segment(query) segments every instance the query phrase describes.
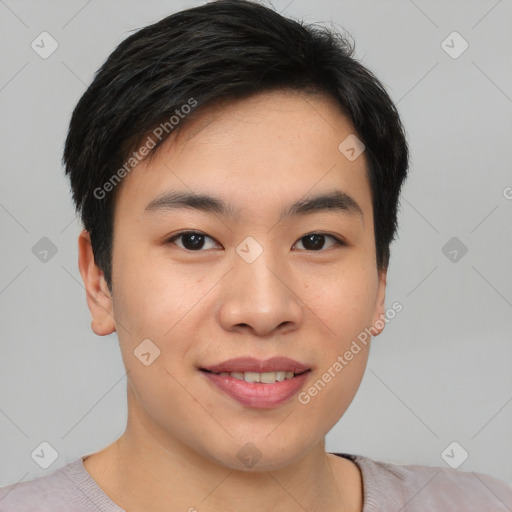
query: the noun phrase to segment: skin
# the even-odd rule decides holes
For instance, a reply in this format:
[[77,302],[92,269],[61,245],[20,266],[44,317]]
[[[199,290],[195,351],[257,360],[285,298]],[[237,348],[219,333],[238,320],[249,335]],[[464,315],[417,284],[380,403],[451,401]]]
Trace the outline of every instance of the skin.
[[[87,231],[79,235],[79,267],[86,289],[93,330],[98,336],[117,332],[127,376],[128,420],[124,434],[114,443],[85,459],[84,466],[112,500],[129,512],[183,510],[213,511],[296,510],[362,511],[363,493],[360,470],[353,462],[325,452],[324,437],[351,405],[367,365],[369,342],[306,406],[294,397],[278,407],[262,410],[242,405],[214,387],[197,368],[248,354],[260,359],[283,355],[308,364],[312,369],[303,388],[307,389],[348,349],[359,333],[384,318],[386,272],[377,272],[371,194],[364,155],[351,162],[337,149],[341,141],[355,130],[330,96],[275,91],[200,111],[170,139],[154,159],[139,164],[121,183],[115,209],[113,260],[113,294],[109,292],[101,270],[95,264]],[[232,218],[191,208],[146,213],[144,208],[153,198],[169,189],[215,195],[233,204],[238,214]],[[358,201],[363,217],[333,210],[297,215],[278,222],[281,209],[306,195],[341,189]],[[263,253],[250,265],[234,250],[249,235],[263,248]],[[160,356],[145,367],[133,352],[147,337],[160,349]],[[165,240],[186,229],[207,234],[203,248],[189,251],[190,239]],[[257,447],[262,459],[248,469],[236,455],[248,441]],[[325,233],[344,239],[345,245],[339,246],[327,235],[321,250],[312,250],[303,237],[312,233]]]

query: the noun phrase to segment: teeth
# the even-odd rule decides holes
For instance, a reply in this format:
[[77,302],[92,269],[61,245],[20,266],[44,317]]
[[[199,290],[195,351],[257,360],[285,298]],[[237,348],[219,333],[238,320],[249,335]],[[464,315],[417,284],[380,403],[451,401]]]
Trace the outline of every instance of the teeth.
[[261,376],[262,374],[254,372],[244,372],[244,380],[247,382],[260,382],[261,380]]
[[275,383],[276,381],[276,372],[266,372],[260,374],[261,376],[260,382],[265,383]]
[[221,376],[230,376],[239,380],[243,380],[247,382],[254,383],[274,384],[276,381],[280,382],[286,379],[291,379],[295,375],[293,371],[276,371],[274,372],[265,372],[261,373],[255,372],[222,372],[218,374]]
[[283,371],[277,371],[276,374],[276,379],[277,381],[281,381],[285,380],[287,372]]

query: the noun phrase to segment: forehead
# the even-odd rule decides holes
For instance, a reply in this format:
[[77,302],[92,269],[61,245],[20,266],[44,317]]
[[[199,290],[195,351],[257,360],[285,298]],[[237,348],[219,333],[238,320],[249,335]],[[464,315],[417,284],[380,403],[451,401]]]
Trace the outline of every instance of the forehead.
[[339,148],[342,141],[354,136],[353,126],[334,99],[324,94],[308,94],[293,92],[272,92],[259,94],[250,98],[214,105],[198,110],[174,133],[165,142],[154,157],[138,165],[124,178],[118,197],[119,208],[143,211],[148,203],[167,191],[206,193],[224,198],[226,202],[243,206],[249,212],[272,209],[273,204],[289,203],[307,195],[340,189],[356,199],[366,217],[371,209],[371,197],[364,153],[355,159],[348,159]]

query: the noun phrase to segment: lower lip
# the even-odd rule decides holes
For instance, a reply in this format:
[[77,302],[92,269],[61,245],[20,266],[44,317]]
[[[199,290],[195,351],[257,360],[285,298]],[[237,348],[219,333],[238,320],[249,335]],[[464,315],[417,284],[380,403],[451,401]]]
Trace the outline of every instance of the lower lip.
[[221,376],[216,374],[202,371],[202,373],[215,385],[231,397],[243,405],[256,408],[270,408],[275,407],[285,402],[294,396],[301,388],[308,377],[309,371],[289,379],[282,381],[277,381],[273,384],[253,383],[248,382],[229,376]]

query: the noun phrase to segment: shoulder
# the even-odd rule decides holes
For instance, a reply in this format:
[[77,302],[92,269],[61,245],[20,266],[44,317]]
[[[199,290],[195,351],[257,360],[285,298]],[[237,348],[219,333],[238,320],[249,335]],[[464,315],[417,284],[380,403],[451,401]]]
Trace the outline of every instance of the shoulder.
[[95,503],[94,493],[89,493],[87,487],[90,482],[84,470],[82,459],[80,458],[47,475],[29,481],[16,483],[0,488],[0,512],[61,512],[71,510],[78,512],[98,512],[98,510],[108,510]]
[[[510,512],[512,508],[512,487],[501,480],[482,473],[461,471],[445,467],[418,465],[402,465],[373,460],[363,456],[351,455],[352,460],[360,467],[363,478],[365,505],[364,512],[396,510],[395,506],[404,512],[463,510],[467,512],[481,512],[485,510]],[[383,496],[386,496],[387,508],[383,508]]]

